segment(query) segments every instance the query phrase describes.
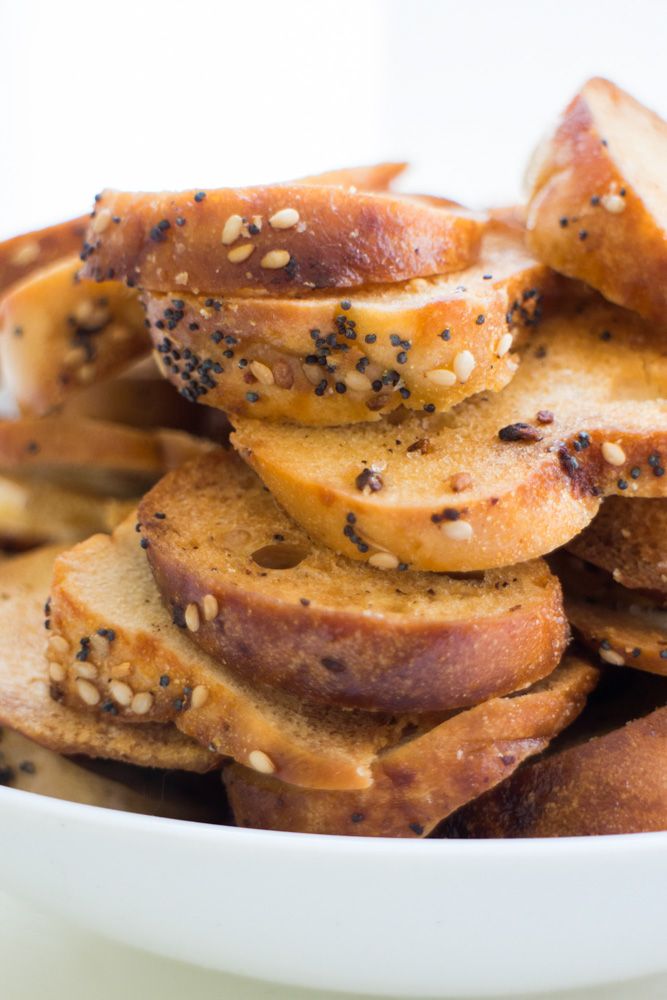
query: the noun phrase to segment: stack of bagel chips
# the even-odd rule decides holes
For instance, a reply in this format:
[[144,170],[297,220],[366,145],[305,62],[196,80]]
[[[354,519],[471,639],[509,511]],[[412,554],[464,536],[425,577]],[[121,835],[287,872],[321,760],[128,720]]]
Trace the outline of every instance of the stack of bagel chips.
[[[596,276],[612,266],[605,242],[619,218],[614,185],[581,201],[577,185],[552,196],[565,223],[584,230],[586,213],[605,212],[581,269],[581,254],[552,255],[543,185],[559,183],[543,155],[528,208],[473,213],[446,199],[398,194],[389,189],[403,164],[356,168],[265,187],[145,194],[106,191],[97,196],[77,263],[68,244],[10,285],[0,306],[0,357],[18,415],[0,425],[0,473],[15,482],[96,494],[93,523],[27,535],[24,544],[55,543],[1,563],[9,617],[23,616],[34,631],[35,607],[47,602],[30,665],[0,684],[0,722],[53,750],[196,772],[221,770],[234,820],[240,826],[318,833],[422,838],[442,829],[451,836],[519,835],[522,797],[548,785],[544,816],[553,801],[569,822],[534,824],[546,835],[592,831],[570,804],[600,763],[583,715],[577,726],[583,763],[568,764],[565,733],[606,671],[666,663],[659,640],[633,658],[581,613],[582,560],[607,570],[594,539],[612,514],[622,525],[628,500],[639,524],[667,500],[667,362],[653,313],[608,292],[614,282]],[[141,392],[110,423],[106,400],[127,399],[128,371],[151,352],[166,392],[156,425],[141,422]],[[610,585],[667,592],[629,555]],[[615,827],[667,823],[666,806],[623,812]],[[634,756],[638,776],[650,756],[643,731],[616,742]],[[629,210],[641,184],[622,153],[617,158]],[[600,90],[631,102],[606,81],[592,81],[576,100],[597,108]],[[612,800],[620,769],[611,769],[599,812]],[[640,256],[647,225],[630,228]],[[591,133],[600,123],[593,112],[579,127]],[[570,646],[569,617],[581,642]]]

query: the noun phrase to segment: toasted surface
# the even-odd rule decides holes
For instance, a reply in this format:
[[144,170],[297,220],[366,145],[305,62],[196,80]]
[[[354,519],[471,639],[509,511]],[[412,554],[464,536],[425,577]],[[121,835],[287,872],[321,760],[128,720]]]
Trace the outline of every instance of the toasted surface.
[[197,821],[219,822],[224,814],[219,804],[216,810],[212,793],[219,780],[215,774],[204,779],[188,775],[115,763],[110,768],[107,762],[92,766],[89,760],[79,757],[71,759],[43,747],[12,730],[0,728],[0,784],[53,798],[122,811]]
[[641,499],[629,506],[623,503],[620,498],[611,497],[602,504],[598,514],[588,527],[571,541],[568,548],[573,554],[611,573],[616,581],[625,587],[646,589],[663,593],[667,593],[667,503],[663,500],[645,500]]
[[41,416],[59,406],[72,394],[93,383],[115,375],[150,350],[143,312],[135,292],[119,282],[98,283],[76,279],[80,263],[78,256],[70,256],[35,272],[11,288],[0,303],[0,361],[5,381],[20,410],[30,415]]
[[581,836],[647,832],[667,830],[667,708],[663,707],[618,729],[527,765],[500,786],[469,805],[453,819],[447,834],[474,838]]
[[29,233],[20,235],[0,243],[0,292],[7,288],[15,282],[22,280],[34,271],[79,250],[89,221],[87,215],[82,217]]
[[[162,603],[132,518],[110,536],[98,535],[62,554],[56,562],[51,597],[52,633],[64,639],[48,652],[61,679],[54,692],[71,706],[89,714],[113,710],[115,722],[171,722],[200,743],[238,761],[268,767],[281,779],[309,787],[346,789],[367,787],[371,781],[370,765],[379,751],[398,742],[406,731],[423,731],[442,719],[442,715],[394,715],[337,709],[264,687],[254,679],[246,680],[210,657],[191,642],[182,617],[176,625]],[[98,629],[112,630],[113,641],[99,642]],[[83,660],[75,654],[84,649]]]
[[663,182],[667,167],[667,124],[611,82],[596,77],[587,83],[566,109],[552,137],[540,152],[535,167],[527,219],[529,244],[537,256],[560,272],[584,280],[614,302],[634,310],[664,327],[667,304],[667,203]]
[[18,550],[46,543],[72,543],[87,537],[92,533],[111,529],[117,524],[126,505],[125,501],[100,496],[37,479],[22,479],[19,475],[9,476],[0,476],[0,546]]
[[219,764],[219,758],[172,727],[148,725],[124,728],[115,724],[106,716],[94,717],[68,709],[50,696],[50,685],[44,653],[45,641],[51,633],[44,628],[44,614],[54,560],[61,549],[51,546],[0,562],[0,725],[12,728],[42,746],[59,753],[109,758],[143,766],[204,772]]
[[312,177],[308,181],[249,188],[148,194],[104,191],[97,202],[82,252],[84,277],[104,280],[110,276],[153,290],[166,292],[223,293],[247,290],[289,295],[317,288],[346,288],[373,283],[390,282],[460,270],[476,259],[484,219],[442,201],[360,190],[356,185],[323,183]]
[[[312,429],[235,417],[234,446],[259,474],[276,499],[311,536],[351,558],[366,560],[379,550],[387,550],[415,570],[464,571],[509,565],[543,554],[569,541],[594,517],[603,494],[658,497],[667,492],[667,478],[661,475],[667,444],[667,359],[640,320],[630,314],[596,300],[593,304],[542,322],[511,383],[498,394],[479,394],[444,415],[397,415],[378,424]],[[375,490],[363,484],[372,477]]]
[[[526,252],[522,230],[499,224],[490,226],[483,239],[479,261],[451,275],[417,279],[401,284],[364,288],[343,298],[317,292],[303,298],[243,297],[216,299],[186,295],[143,293],[160,368],[185,397],[232,412],[267,419],[285,419],[304,424],[337,424],[372,421],[402,405],[419,411],[428,403],[443,411],[482,389],[498,390],[508,383],[517,367],[509,348],[524,341],[541,316],[543,295],[555,292],[556,275]],[[469,350],[477,364],[465,382],[454,375],[454,360],[462,350]]]
[[194,605],[199,614],[192,640],[245,677],[328,703],[392,711],[446,710],[476,704],[496,694],[514,691],[549,674],[559,661],[568,636],[558,583],[541,560],[465,579],[378,569],[337,556],[311,539],[283,513],[255,475],[232,453],[218,450],[166,476],[145,497],[138,510],[142,534],[149,544],[146,552],[159,589],[172,611]]
[[598,652],[601,659],[614,666],[625,665],[654,673],[667,675],[667,611],[652,597],[629,589],[617,583],[606,573],[573,557],[559,556],[556,566],[566,592],[566,613],[576,632],[585,644]]
[[493,700],[453,716],[428,732],[382,754],[373,767],[374,783],[369,790],[352,792],[329,792],[298,789],[234,764],[222,772],[237,825],[289,831],[368,836],[419,837],[428,835],[438,823],[459,807],[505,779],[528,757],[544,749],[550,740],[578,715],[597,680],[597,669],[578,657],[568,657],[550,678],[518,696]]
[[121,376],[93,384],[69,396],[63,408],[57,412],[69,417],[80,416],[147,429],[165,428],[178,429],[217,440],[221,435],[209,429],[215,424],[221,431],[227,421],[221,411],[193,407],[160,373],[151,356],[125,370]]
[[73,416],[47,417],[0,421],[0,471],[26,479],[35,478],[52,484],[110,496],[136,496],[147,488],[167,470],[212,447],[210,442],[176,430],[142,430],[125,425]]

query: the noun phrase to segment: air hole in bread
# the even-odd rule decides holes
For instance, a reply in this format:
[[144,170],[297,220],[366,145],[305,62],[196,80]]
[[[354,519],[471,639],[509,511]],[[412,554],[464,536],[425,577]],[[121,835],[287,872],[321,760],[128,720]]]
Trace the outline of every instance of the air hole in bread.
[[288,544],[273,544],[265,546],[252,553],[252,558],[261,568],[280,570],[293,568],[300,564],[308,555],[308,550],[306,546],[286,543]]

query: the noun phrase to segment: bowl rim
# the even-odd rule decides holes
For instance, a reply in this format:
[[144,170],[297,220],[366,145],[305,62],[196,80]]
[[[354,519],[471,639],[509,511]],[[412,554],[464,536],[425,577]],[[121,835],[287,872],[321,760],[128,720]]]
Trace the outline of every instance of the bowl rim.
[[77,823],[92,829],[103,827],[108,830],[160,836],[207,845],[251,846],[258,851],[275,849],[288,854],[308,852],[346,857],[352,854],[365,857],[406,856],[412,859],[435,854],[453,861],[479,859],[545,858],[556,859],[565,856],[583,858],[640,853],[644,856],[648,847],[667,851],[667,831],[552,838],[425,839],[348,836],[251,829],[136,813],[64,800],[20,789],[2,786],[0,790],[0,812],[6,808],[35,815],[44,814],[64,824]]

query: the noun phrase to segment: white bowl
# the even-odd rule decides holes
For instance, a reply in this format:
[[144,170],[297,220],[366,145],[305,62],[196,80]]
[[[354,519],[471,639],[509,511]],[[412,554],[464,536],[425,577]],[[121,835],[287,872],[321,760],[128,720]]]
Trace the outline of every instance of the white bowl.
[[667,833],[554,840],[480,841],[408,841],[314,836],[241,830],[122,813],[55,800],[12,789],[0,787],[0,887],[116,941],[202,966],[287,984],[389,996],[496,996],[579,987],[626,979],[667,970]]

